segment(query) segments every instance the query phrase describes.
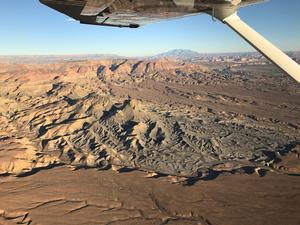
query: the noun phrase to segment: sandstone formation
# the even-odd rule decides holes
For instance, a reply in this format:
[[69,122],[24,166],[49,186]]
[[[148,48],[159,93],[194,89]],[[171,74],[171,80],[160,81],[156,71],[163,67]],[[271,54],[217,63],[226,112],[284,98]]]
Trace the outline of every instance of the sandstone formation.
[[278,164],[286,154],[296,154],[300,144],[300,93],[293,83],[275,71],[273,77],[267,76],[274,68],[266,66],[261,74],[257,74],[256,69],[245,67],[231,69],[229,75],[195,62],[171,59],[143,60],[118,60],[87,61],[50,64],[0,64],[0,80],[1,84],[0,97],[1,106],[0,111],[0,173],[24,176],[37,170],[66,164],[74,168],[91,167],[106,169],[113,165],[122,168],[136,169],[162,174],[186,177],[205,177],[225,171],[240,172],[254,172],[256,167],[281,173],[292,173],[299,174],[299,167]]

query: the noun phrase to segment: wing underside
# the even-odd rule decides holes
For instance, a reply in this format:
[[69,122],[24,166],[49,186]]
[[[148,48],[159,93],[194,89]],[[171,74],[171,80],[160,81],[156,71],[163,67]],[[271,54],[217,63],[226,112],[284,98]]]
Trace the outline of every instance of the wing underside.
[[146,24],[178,17],[182,17],[197,14],[208,9],[206,7],[202,7],[200,11],[193,8],[194,4],[194,0],[166,0],[162,1],[152,0],[145,1],[141,0],[136,0],[134,5],[131,1],[125,0],[40,0],[40,2],[85,24],[108,26],[127,27],[135,28]]
[[146,24],[168,19],[181,17],[198,14],[211,11],[213,7],[217,7],[220,5],[234,6],[242,7],[264,1],[265,0],[40,0],[40,2],[85,24],[90,24],[106,26],[129,27],[135,28]]

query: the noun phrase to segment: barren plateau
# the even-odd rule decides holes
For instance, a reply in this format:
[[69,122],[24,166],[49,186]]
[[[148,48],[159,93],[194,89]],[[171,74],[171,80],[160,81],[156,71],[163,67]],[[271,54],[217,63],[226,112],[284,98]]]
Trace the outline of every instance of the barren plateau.
[[148,60],[125,59],[67,62],[44,64],[28,64],[0,63],[0,222],[4,224],[211,224],[274,224],[273,217],[281,224],[300,224],[300,219],[296,209],[300,206],[300,166],[299,162],[300,146],[300,86],[271,65],[254,65],[206,64],[184,60],[165,58]]

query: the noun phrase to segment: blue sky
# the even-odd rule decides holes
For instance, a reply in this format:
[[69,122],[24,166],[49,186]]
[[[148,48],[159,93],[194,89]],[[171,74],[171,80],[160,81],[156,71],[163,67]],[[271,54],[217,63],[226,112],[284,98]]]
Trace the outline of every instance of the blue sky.
[[[1,11],[0,18],[0,55],[68,54],[92,54],[97,53],[110,54],[117,54],[125,56],[139,56],[150,55],[173,49],[189,49],[204,53],[236,52],[245,51],[253,51],[255,50],[231,30],[219,22],[213,22],[210,16],[202,15],[151,24],[138,29],[123,29],[106,27],[82,25],[76,22],[69,21],[68,17],[40,4],[37,0],[0,0]],[[270,0],[269,2],[241,9],[239,15],[253,27],[276,45],[285,51],[300,50],[300,0]]]

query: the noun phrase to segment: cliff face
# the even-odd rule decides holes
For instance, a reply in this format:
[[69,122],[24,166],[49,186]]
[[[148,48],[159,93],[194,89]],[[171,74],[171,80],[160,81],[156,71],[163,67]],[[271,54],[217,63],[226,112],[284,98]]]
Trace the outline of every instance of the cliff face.
[[273,91],[267,82],[272,78],[262,76],[267,86],[256,85],[258,76],[249,72],[234,70],[230,76],[219,73],[199,64],[177,60],[165,59],[142,61],[121,59],[36,65],[22,65],[0,64],[0,81],[1,85],[0,96],[0,173],[22,176],[43,168],[48,168],[63,164],[76,168],[85,167],[107,168],[112,165],[118,168],[132,168],[159,173],[187,177],[203,177],[225,171],[252,173],[257,168],[265,170],[275,170],[279,172],[299,173],[299,167],[284,162],[284,155],[299,151],[300,134],[299,129],[300,102],[298,93],[287,93],[283,90]]

